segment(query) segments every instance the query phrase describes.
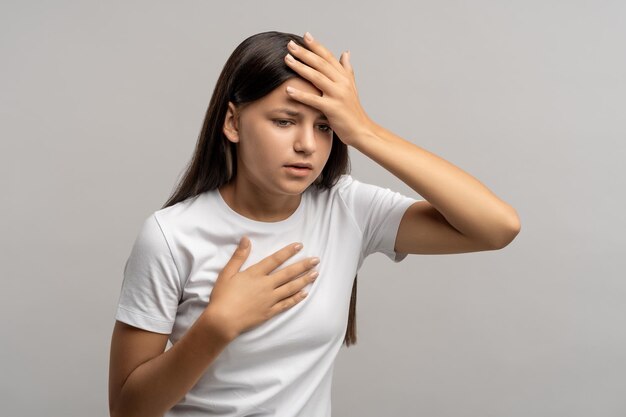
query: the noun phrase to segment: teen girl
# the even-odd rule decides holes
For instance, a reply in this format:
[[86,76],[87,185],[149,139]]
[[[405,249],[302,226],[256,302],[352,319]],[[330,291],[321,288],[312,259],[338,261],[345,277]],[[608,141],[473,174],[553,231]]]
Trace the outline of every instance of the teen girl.
[[[515,210],[473,177],[452,164],[383,128],[370,119],[360,104],[349,54],[344,52],[338,60],[314,37],[267,31],[247,38],[237,47],[224,66],[212,96],[193,158],[175,192],[162,208],[146,218],[127,260],[111,346],[109,392],[111,416],[271,416],[330,417],[333,363],[341,345],[355,343],[356,274],[367,256],[380,251],[397,263],[410,254],[440,254],[503,249],[518,233],[521,225]],[[382,187],[359,182],[349,175],[348,146],[363,153],[404,182],[425,199],[419,201]],[[168,338],[174,345],[165,351]]]

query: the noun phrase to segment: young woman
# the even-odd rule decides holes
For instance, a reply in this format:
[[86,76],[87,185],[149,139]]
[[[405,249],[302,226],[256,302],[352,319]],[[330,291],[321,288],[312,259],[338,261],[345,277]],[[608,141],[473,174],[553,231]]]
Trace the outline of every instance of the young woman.
[[[307,33],[304,37],[280,32],[266,32],[249,37],[238,46],[224,66],[212,96],[195,152],[179,185],[165,205],[145,220],[127,261],[111,344],[109,398],[111,416],[298,416],[329,417],[333,362],[341,345],[355,343],[356,274],[366,256],[380,251],[397,263],[409,254],[457,253],[501,249],[513,240],[521,228],[517,212],[465,171],[377,125],[360,106],[349,54],[344,52],[338,61],[326,48]],[[425,198],[419,201],[382,187],[359,182],[349,175],[348,145],[368,156]],[[165,351],[168,338],[174,345]]]

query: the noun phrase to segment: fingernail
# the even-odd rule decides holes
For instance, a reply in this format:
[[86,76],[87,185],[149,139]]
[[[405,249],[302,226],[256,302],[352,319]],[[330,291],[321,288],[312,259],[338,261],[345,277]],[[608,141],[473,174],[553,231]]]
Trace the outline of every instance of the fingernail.
[[291,62],[295,62],[295,60],[291,54],[287,54],[286,57],[287,61]]
[[302,249],[303,245],[300,243],[299,243],[294,246],[296,247],[294,247],[296,251],[298,251]]
[[294,41],[292,40],[290,40],[288,44],[289,48],[295,51],[296,49],[297,51],[298,47]]
[[286,89],[288,93],[294,93],[295,91],[295,89],[289,86],[287,86]]
[[312,35],[307,31],[304,36],[304,39],[308,41],[308,42],[312,42],[314,39]]
[[240,241],[240,248],[245,249],[249,247],[250,242],[248,238],[244,236],[243,236]]
[[313,258],[311,261],[311,264],[314,265],[315,265],[319,264],[320,260],[320,259],[316,257],[317,258]]

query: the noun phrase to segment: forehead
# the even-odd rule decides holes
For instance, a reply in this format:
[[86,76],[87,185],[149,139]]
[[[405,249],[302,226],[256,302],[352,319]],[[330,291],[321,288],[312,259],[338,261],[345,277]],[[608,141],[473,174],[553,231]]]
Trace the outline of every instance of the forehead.
[[303,92],[320,96],[322,95],[321,91],[317,89],[314,85],[307,81],[297,78],[291,78],[280,85],[267,95],[253,103],[252,107],[259,111],[268,111],[280,108],[289,108],[304,113],[309,113],[315,116],[322,116],[322,113],[317,109],[307,105],[292,98],[286,92],[286,87],[291,86]]

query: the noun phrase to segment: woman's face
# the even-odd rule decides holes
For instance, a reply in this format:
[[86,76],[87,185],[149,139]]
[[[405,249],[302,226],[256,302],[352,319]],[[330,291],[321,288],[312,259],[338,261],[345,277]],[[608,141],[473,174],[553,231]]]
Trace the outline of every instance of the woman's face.
[[[321,95],[320,91],[311,83],[300,78],[291,78],[265,96],[238,109],[230,103],[224,126],[224,132],[230,141],[237,143],[237,175],[267,193],[296,195],[301,193],[319,176],[329,157],[333,138],[333,133],[325,116],[318,110],[290,98],[284,90],[288,85],[305,92]],[[310,169],[295,169],[288,167],[294,164],[307,164]]]

